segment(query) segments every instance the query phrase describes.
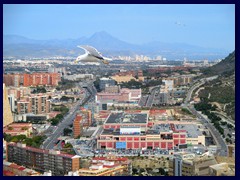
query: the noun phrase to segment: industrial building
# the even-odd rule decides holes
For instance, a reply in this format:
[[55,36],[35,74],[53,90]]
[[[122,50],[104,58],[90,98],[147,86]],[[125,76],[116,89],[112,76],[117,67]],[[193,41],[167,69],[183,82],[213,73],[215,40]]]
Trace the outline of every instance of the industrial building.
[[148,117],[148,113],[144,113],[140,111],[139,113],[112,112],[107,118],[103,125],[104,130],[97,141],[97,147],[100,149],[150,149],[159,149],[157,148],[165,149],[169,149],[178,148],[179,145],[196,145],[200,144],[205,145],[205,137],[197,124],[188,122],[181,122],[177,121],[167,122],[162,121],[156,122],[149,121]]

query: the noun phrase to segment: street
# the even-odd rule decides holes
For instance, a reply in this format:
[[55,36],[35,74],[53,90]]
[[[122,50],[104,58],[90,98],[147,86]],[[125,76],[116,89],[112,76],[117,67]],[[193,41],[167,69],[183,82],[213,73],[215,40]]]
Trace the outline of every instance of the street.
[[194,107],[195,106],[191,106],[189,103],[191,99],[192,94],[194,90],[202,85],[207,81],[210,81],[217,78],[217,76],[212,76],[214,77],[205,78],[200,80],[200,83],[198,83],[191,87],[188,92],[186,96],[185,103],[182,105],[186,108],[189,109],[192,114],[196,115],[201,122],[208,128],[216,143],[219,146],[218,153],[221,156],[227,156],[228,154],[228,149],[226,144],[220,133],[216,129],[211,123],[211,121],[207,118],[203,117],[203,115],[198,112]]
[[[90,95],[84,96],[86,97],[82,100],[79,100],[76,104],[76,105],[72,107],[69,111],[71,113],[67,113],[67,114],[57,126],[53,133],[44,141],[41,147],[41,148],[46,149],[53,149],[57,140],[63,133],[64,128],[65,128],[72,124],[74,120],[78,110],[79,110],[80,106],[83,105],[88,102],[89,98],[90,100],[93,95],[94,97],[94,90],[90,90]],[[89,89],[92,89],[92,85],[88,85],[87,88],[89,92]]]

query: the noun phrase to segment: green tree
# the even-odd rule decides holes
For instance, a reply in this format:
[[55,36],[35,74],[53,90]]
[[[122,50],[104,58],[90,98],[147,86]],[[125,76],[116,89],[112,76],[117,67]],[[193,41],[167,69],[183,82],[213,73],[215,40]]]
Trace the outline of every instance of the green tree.
[[64,132],[63,132],[65,137],[66,136],[68,136],[71,132],[72,134],[72,130],[68,128],[64,128]]

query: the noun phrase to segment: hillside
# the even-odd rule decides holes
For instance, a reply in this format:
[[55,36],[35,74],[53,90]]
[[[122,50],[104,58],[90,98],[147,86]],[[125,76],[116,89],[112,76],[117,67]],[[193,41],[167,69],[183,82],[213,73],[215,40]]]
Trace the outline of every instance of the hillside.
[[235,120],[235,51],[232,53],[219,63],[209,68],[203,70],[204,75],[207,76],[218,75],[220,76],[216,79],[207,83],[203,86],[205,88],[199,92],[199,97],[202,99],[218,106],[218,111],[225,114],[228,117],[233,120]]
[[235,72],[235,51],[231,53],[227,56],[227,57],[217,64],[213,66],[202,70],[202,73],[206,76],[221,75],[226,76],[230,76],[234,74]]

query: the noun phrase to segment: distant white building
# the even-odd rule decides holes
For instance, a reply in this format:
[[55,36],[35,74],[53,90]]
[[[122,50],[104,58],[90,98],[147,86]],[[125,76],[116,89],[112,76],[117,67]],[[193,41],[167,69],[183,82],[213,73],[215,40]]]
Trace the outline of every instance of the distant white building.
[[75,74],[73,75],[66,75],[62,78],[69,80],[76,81],[74,80],[85,79],[93,79],[94,75],[93,77],[93,74]]
[[165,84],[165,86],[168,90],[169,91],[173,90],[174,86],[174,80],[171,80],[165,79],[161,81]]

